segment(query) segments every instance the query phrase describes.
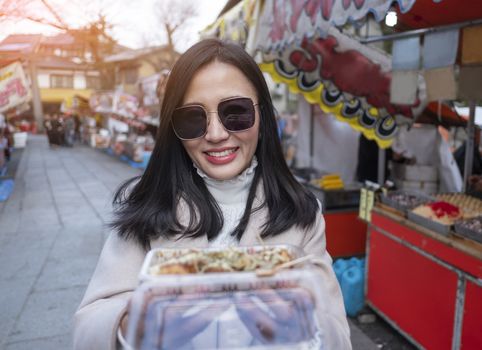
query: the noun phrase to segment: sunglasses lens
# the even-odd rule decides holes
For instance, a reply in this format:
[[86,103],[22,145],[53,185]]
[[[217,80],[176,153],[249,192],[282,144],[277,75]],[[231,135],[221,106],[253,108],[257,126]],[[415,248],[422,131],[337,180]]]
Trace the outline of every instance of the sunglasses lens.
[[236,98],[220,102],[218,106],[218,113],[221,121],[225,128],[230,131],[241,131],[246,130],[250,128],[254,125],[255,117],[255,112],[252,100],[249,98]]
[[172,116],[172,122],[174,130],[179,138],[184,139],[193,139],[198,138],[204,135],[206,131],[206,114],[204,110],[200,107],[196,106],[189,106],[185,107],[182,107],[175,110]]

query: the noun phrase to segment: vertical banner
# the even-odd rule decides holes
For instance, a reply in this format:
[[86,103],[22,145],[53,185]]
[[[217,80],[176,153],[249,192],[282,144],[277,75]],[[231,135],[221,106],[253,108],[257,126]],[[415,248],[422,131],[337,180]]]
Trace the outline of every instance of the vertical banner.
[[0,69],[0,113],[28,102],[31,98],[31,91],[29,86],[28,86],[26,77],[21,65],[18,61]]

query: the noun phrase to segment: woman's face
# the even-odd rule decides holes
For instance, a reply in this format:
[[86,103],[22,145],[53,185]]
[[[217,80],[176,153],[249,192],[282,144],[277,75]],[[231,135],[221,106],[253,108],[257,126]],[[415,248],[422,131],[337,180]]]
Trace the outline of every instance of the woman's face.
[[[259,128],[259,116],[258,107],[255,105],[255,122],[253,127],[244,131],[236,132],[228,132],[219,120],[218,113],[208,113],[208,125],[206,134],[200,138],[192,140],[182,140],[183,146],[196,166],[213,179],[222,180],[231,179],[243,172],[250,164],[257,147]],[[202,105],[209,112],[217,111],[219,102],[234,97],[249,97],[254,104],[258,104],[256,91],[251,83],[239,69],[232,65],[215,61],[197,71],[188,87],[183,100],[183,105],[190,104]]]

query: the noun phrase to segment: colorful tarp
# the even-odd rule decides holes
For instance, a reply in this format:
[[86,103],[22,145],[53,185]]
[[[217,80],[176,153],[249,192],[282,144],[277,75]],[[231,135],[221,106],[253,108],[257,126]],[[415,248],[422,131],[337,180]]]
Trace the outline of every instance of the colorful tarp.
[[21,105],[27,102],[31,99],[31,92],[21,65],[18,61],[0,69],[0,112],[3,112]]

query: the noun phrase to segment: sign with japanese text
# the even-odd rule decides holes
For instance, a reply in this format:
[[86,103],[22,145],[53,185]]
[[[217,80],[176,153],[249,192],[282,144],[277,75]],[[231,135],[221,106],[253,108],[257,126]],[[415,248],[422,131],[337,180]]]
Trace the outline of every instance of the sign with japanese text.
[[27,102],[31,99],[31,91],[21,65],[18,61],[0,69],[0,112],[4,112],[12,108],[14,108]]

